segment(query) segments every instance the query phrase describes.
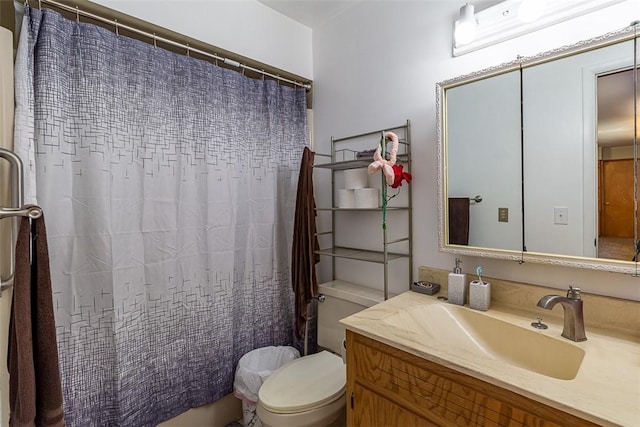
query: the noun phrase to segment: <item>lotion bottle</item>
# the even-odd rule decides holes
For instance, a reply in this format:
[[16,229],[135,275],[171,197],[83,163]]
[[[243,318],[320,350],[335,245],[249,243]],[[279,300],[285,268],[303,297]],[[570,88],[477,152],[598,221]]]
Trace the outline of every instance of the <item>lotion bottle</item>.
[[455,260],[455,266],[452,272],[448,276],[448,302],[457,305],[463,305],[466,303],[467,287],[466,274],[462,273],[460,266],[462,261],[457,257]]

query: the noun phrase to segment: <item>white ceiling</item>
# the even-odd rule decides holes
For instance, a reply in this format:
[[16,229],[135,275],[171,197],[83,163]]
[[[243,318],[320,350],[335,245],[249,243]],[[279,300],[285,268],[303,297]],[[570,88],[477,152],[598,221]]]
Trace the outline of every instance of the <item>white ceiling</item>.
[[[372,1],[370,0],[257,0],[265,5],[287,16],[296,21],[313,29],[319,27],[332,18],[338,15],[362,1]],[[473,2],[476,12],[499,3],[504,0],[476,0]],[[464,0],[439,0],[443,2],[449,2],[461,7],[468,1]],[[386,0],[389,1],[403,1],[401,0]]]
[[291,18],[296,21],[313,29],[322,25],[327,21],[352,7],[361,0],[257,0],[265,5]]
[[598,119],[597,129],[598,137],[598,145],[606,147],[632,145],[634,130],[634,106],[633,93],[634,81],[632,69],[625,71],[598,77],[597,87]]

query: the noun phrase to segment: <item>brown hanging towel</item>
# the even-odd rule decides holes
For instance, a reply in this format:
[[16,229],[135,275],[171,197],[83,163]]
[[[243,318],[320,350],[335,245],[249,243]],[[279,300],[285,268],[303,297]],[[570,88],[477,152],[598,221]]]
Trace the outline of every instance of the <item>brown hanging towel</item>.
[[313,186],[313,175],[314,153],[309,148],[305,147],[303,152],[297,190],[292,249],[292,285],[295,297],[295,328],[297,338],[303,339],[305,328],[308,317],[308,305],[312,298],[317,296],[318,288],[315,265],[320,259],[316,252],[319,248],[316,232],[315,205]]
[[43,426],[62,427],[66,425],[63,416],[63,403],[58,358],[47,240],[44,215],[37,219],[22,218],[17,239],[14,284],[10,322],[8,356],[8,368],[10,376],[10,427]]
[[469,238],[470,206],[470,198],[449,198],[448,201],[449,239],[449,244],[464,245],[468,245]]

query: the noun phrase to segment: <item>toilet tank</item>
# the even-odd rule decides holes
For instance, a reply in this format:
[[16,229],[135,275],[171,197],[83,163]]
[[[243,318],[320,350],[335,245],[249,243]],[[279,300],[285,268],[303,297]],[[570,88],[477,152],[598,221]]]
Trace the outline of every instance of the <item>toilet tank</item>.
[[338,281],[334,281],[319,286],[319,292],[325,296],[325,301],[318,304],[318,328],[317,332],[318,336],[318,345],[337,354],[341,354],[342,347],[342,343],[345,338],[345,327],[338,322],[344,318],[361,311],[376,304],[380,301],[372,295],[368,295],[366,287],[364,293],[360,287],[353,288]]

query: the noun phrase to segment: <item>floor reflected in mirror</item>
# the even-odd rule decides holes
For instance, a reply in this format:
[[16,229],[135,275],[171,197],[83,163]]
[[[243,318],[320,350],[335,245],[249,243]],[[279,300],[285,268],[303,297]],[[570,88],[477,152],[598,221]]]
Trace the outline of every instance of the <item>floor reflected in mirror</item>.
[[609,237],[599,237],[598,240],[599,247],[598,248],[598,258],[616,259],[617,260],[632,261],[634,257],[634,249],[633,238]]

